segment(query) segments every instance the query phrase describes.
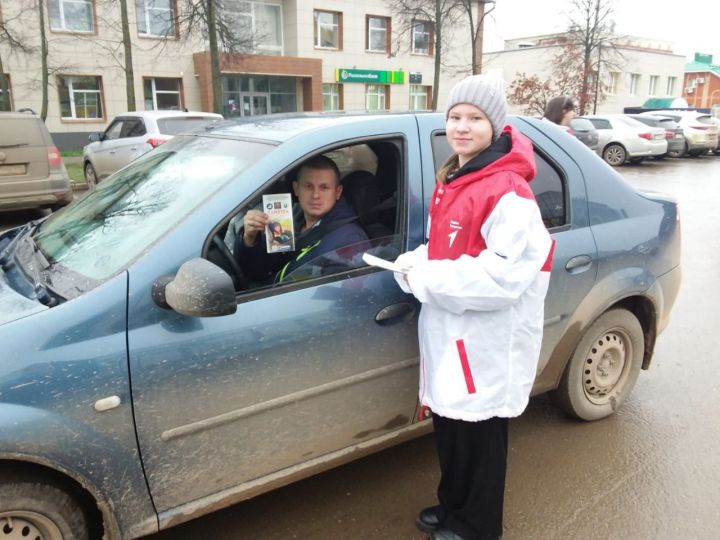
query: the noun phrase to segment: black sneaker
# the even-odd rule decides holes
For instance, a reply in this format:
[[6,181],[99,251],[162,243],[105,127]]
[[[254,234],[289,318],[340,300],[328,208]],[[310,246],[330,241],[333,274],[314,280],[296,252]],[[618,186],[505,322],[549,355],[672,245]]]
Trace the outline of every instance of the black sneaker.
[[441,524],[441,517],[440,519],[441,510],[440,505],[426,508],[421,511],[416,519],[416,526],[422,531],[429,534],[437,530]]

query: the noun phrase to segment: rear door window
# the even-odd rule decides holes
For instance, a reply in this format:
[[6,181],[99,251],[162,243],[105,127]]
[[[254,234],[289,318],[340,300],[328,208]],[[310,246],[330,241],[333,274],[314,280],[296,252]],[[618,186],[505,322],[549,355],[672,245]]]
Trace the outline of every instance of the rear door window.
[[589,118],[590,122],[594,125],[596,129],[600,130],[601,129],[612,129],[611,125],[609,121],[605,119],[595,118]]
[[124,120],[120,135],[120,138],[138,137],[146,134],[146,130],[144,122],[139,118],[128,118]]

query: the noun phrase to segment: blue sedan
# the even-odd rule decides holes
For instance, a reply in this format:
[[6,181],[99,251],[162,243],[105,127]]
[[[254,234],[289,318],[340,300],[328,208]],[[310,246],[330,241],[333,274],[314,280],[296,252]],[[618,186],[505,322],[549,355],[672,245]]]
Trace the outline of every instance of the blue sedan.
[[[449,155],[442,114],[272,115],[220,124],[204,132],[178,136],[125,167],[63,211],[0,235],[0,527],[23,528],[42,538],[132,538],[155,532],[431,430],[418,405],[417,303],[397,287],[391,272],[365,265],[363,251],[389,260],[423,242],[435,172]],[[677,202],[665,195],[636,191],[588,148],[552,124],[518,116],[508,120],[533,141],[538,172],[532,185],[546,225],[557,242],[546,309],[544,340],[533,393],[551,392],[556,402],[574,417],[590,421],[612,414],[629,395],[641,369],[650,367],[656,338],[666,325],[680,285],[680,229]],[[263,195],[288,193],[301,163],[320,154],[333,158],[343,176],[344,194],[369,240],[309,259],[279,282],[254,281],[238,264],[232,249],[246,211],[261,208]]]

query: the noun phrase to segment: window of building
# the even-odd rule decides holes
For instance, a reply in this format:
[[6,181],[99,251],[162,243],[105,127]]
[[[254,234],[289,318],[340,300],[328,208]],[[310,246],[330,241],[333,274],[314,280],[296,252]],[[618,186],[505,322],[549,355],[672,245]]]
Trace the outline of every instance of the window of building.
[[92,32],[94,29],[93,0],[48,0],[48,5],[50,25],[51,30],[57,30],[87,32]]
[[410,110],[428,110],[429,108],[430,87],[421,85],[410,85]]
[[677,77],[668,77],[667,79],[666,94],[668,96],[673,96],[675,93],[676,81]]
[[607,93],[611,95],[617,94],[620,77],[620,73],[616,72],[609,72],[609,78],[607,90]]
[[655,96],[657,93],[657,88],[659,81],[659,76],[658,76],[652,75],[654,76],[650,76],[649,80],[648,89],[648,95],[651,96]]
[[368,84],[366,87],[366,110],[385,110],[389,109],[389,85],[384,85]]
[[12,111],[12,94],[10,81],[10,77],[8,74],[4,74],[4,84],[0,84],[0,111]]
[[366,50],[373,52],[390,52],[390,18],[377,16],[368,15],[366,18]]
[[640,83],[640,78],[641,78],[640,74],[631,74],[630,77],[630,82],[629,95],[636,95],[638,92],[639,87]]
[[433,52],[432,48],[433,34],[433,28],[431,23],[426,21],[414,21],[412,28],[412,47],[411,52],[414,54],[431,55]]
[[265,54],[278,55],[283,55],[282,12],[282,8],[280,4],[260,2],[235,0],[224,0],[223,9],[231,15],[230,19],[235,23],[236,38],[240,41],[236,45],[239,49],[250,52],[261,52]]
[[222,75],[223,109],[224,117],[243,116],[249,116],[272,113],[296,112],[298,110],[297,79],[293,77],[254,75],[228,75]]
[[343,109],[342,96],[343,84],[331,83],[323,83],[323,110],[328,111],[337,111]]
[[182,101],[182,87],[180,79],[172,78],[145,78],[143,82],[144,90],[144,98],[145,110],[180,110],[183,108]]
[[71,119],[103,119],[101,78],[93,76],[80,76],[66,77],[62,76],[58,78],[58,91],[60,103],[61,117]]
[[342,50],[342,13],[336,12],[314,10],[314,21],[315,47]]
[[170,37],[175,35],[175,0],[135,0],[137,24],[139,34],[145,36]]

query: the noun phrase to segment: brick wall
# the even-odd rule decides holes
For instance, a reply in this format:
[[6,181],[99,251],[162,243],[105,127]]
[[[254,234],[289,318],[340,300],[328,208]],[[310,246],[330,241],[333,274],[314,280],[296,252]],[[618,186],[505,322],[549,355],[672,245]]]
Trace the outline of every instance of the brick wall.
[[[235,74],[255,74],[289,76],[302,78],[303,94],[303,101],[302,105],[304,111],[322,111],[322,61],[318,59],[291,57],[231,54],[220,53],[220,68],[222,73]],[[213,111],[211,80],[211,67],[209,50],[193,54],[195,72],[199,78],[199,82],[202,110]]]

